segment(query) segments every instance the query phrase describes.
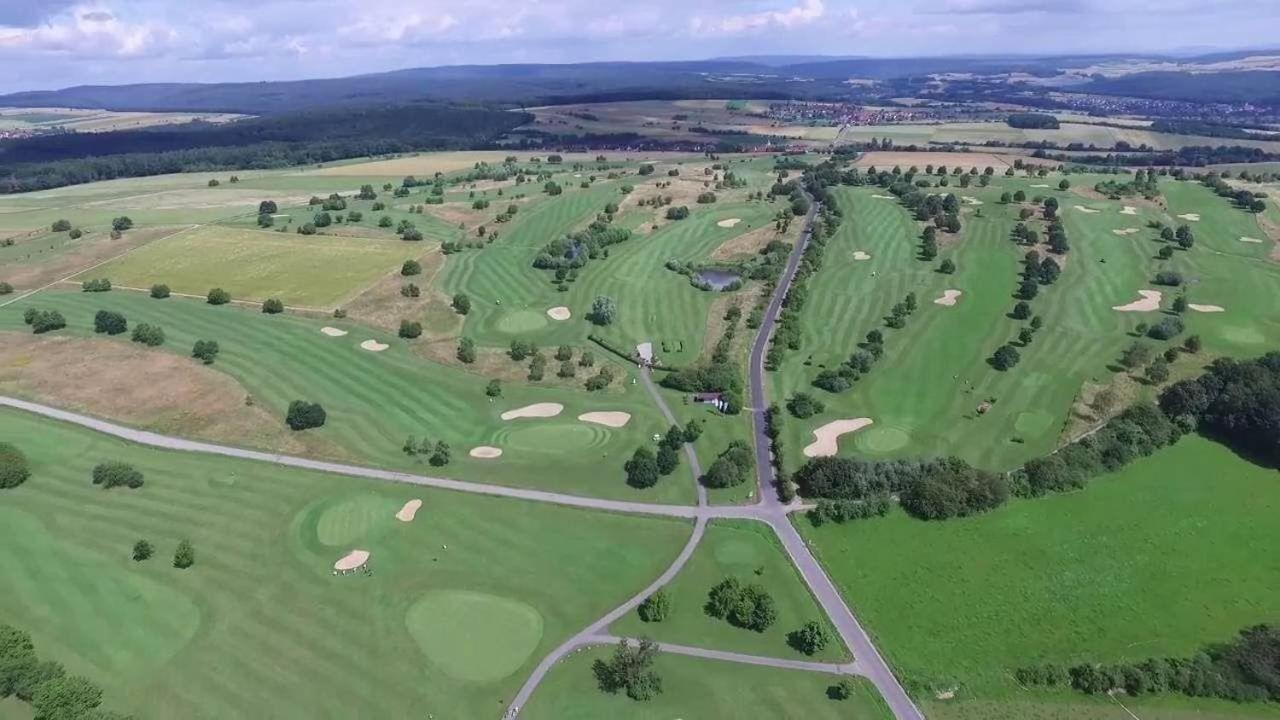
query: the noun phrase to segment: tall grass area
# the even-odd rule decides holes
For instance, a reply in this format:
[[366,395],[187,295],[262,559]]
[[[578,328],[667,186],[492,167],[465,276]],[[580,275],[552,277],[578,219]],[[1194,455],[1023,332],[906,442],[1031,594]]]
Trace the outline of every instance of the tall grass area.
[[752,666],[666,654],[660,655],[653,668],[663,680],[663,693],[648,702],[636,702],[623,695],[608,695],[598,689],[590,666],[595,659],[607,659],[612,648],[595,648],[576,654],[555,667],[520,714],[532,720],[594,720],[605,717],[620,720],[663,718],[736,718],[744,720],[775,720],[779,718],[811,718],[815,720],[886,720],[893,715],[870,684],[859,678],[852,678],[857,692],[844,702],[828,698],[827,691],[839,678],[833,675]]
[[[0,411],[0,436],[22,448],[32,463],[32,477],[18,489],[5,491],[0,509],[1,616],[31,633],[41,655],[95,681],[107,691],[103,706],[145,718],[279,717],[496,717],[536,662],[567,636],[638,590],[670,562],[689,535],[689,525],[363,481],[258,463],[149,449],[15,411]],[[106,491],[90,483],[91,467],[104,459],[131,463],[147,476],[141,489]],[[332,563],[353,547],[369,550],[372,575],[333,576]],[[492,600],[496,604],[444,605],[445,613],[425,620],[413,609],[438,597],[462,594]],[[518,624],[530,642],[518,648],[485,632],[500,623]],[[177,543],[186,537],[196,548],[195,566],[179,571],[169,563]],[[411,497],[425,501],[414,522],[398,523],[393,514]],[[133,562],[129,551],[140,537],[157,547],[154,558]],[[427,641],[453,628],[470,636],[469,642],[444,645]]]
[[[1018,667],[1041,663],[1120,662],[1156,656],[1189,656],[1207,644],[1231,639],[1240,628],[1280,618],[1280,563],[1266,550],[1280,541],[1280,479],[1275,470],[1254,466],[1221,445],[1190,435],[1173,446],[1092,483],[1087,491],[1014,503],[985,515],[943,522],[921,522],[896,511],[886,518],[815,528],[800,520],[801,528],[894,667],[926,698],[934,691],[959,686],[958,708],[969,698],[1035,702],[1037,695],[1020,690],[1010,674]],[[1062,695],[1058,701],[1092,702],[1077,696]]]

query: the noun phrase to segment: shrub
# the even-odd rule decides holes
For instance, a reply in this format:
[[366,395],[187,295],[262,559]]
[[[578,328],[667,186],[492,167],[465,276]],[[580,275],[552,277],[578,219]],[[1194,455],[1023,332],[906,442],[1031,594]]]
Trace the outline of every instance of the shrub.
[[469,364],[474,363],[476,359],[476,353],[474,341],[470,338],[464,337],[460,339],[457,347],[456,356],[459,361]]
[[114,232],[121,233],[130,229],[133,227],[133,222],[128,216],[123,216],[112,219],[112,229]]
[[708,600],[704,608],[708,615],[719,619],[723,619],[735,626],[762,632],[772,625],[776,618],[776,610],[774,601],[765,588],[757,584],[742,585],[736,578],[728,577],[713,587],[708,594]]
[[190,541],[186,539],[182,539],[179,543],[175,551],[173,562],[174,567],[180,569],[186,569],[192,566],[195,561],[195,551]]
[[207,295],[207,303],[211,305],[221,305],[229,303],[231,299],[230,293],[221,288],[212,288]]
[[300,400],[293,400],[287,409],[286,422],[291,429],[296,431],[323,426],[328,416],[320,404]]
[[156,347],[162,345],[165,341],[166,337],[162,327],[145,323],[140,323],[134,327],[131,336],[131,340],[151,347]]
[[492,379],[487,385],[485,391],[486,396],[493,398],[501,396],[502,393],[500,380],[496,379]]
[[740,440],[735,440],[713,461],[701,480],[704,485],[713,488],[724,488],[738,485],[747,480],[754,468],[754,458],[750,447]]
[[0,295],[5,295],[13,293],[14,289],[10,283],[6,282],[0,282]]
[[55,330],[65,328],[66,324],[65,320],[61,313],[55,310],[51,311],[44,311],[29,309],[24,314],[24,321],[31,325],[34,334],[41,334]]
[[809,621],[800,628],[788,634],[788,643],[795,649],[806,655],[812,656],[823,650],[829,642],[829,637],[821,624],[816,621]]
[[82,292],[106,292],[111,290],[112,286],[110,280],[105,278],[99,278],[82,282]]
[[1176,287],[1183,284],[1183,277],[1179,272],[1166,270],[1157,272],[1153,280],[1154,284]]
[[657,483],[660,476],[659,467],[654,452],[647,447],[642,446],[635,451],[632,457],[624,466],[627,478],[627,484],[633,487],[642,489],[652,487]]
[[676,221],[686,219],[690,213],[689,209],[685,206],[674,206],[672,207],[668,207],[665,214],[666,219]]
[[217,341],[207,340],[197,340],[193,347],[192,356],[207,365],[212,364],[219,352],[219,347]]
[[144,561],[148,559],[153,555],[154,549],[150,542],[144,539],[139,539],[133,547],[132,554],[133,561]]
[[658,653],[657,645],[647,639],[641,639],[636,646],[630,646],[624,638],[619,643],[609,661],[598,659],[592,663],[592,671],[601,690],[614,695],[623,690],[630,699],[646,702],[662,692],[662,680],[652,669],[653,662]]
[[1184,331],[1185,327],[1182,319],[1176,316],[1165,316],[1156,324],[1147,330],[1147,336],[1157,340],[1168,340],[1180,334]]
[[412,276],[420,274],[422,270],[420,263],[415,260],[407,260],[402,264],[401,273],[402,276]]
[[638,614],[643,622],[661,622],[669,615],[671,602],[669,596],[665,590],[660,588],[642,602],[637,609]]
[[656,460],[659,473],[664,476],[672,473],[679,465],[679,454],[677,449],[667,444],[663,444],[659,448],[656,454]]
[[407,339],[413,339],[422,335],[422,323],[417,321],[402,320],[398,331],[399,337]]
[[150,297],[156,299],[164,299],[170,297],[171,292],[169,286],[162,284],[154,284],[150,290]]
[[92,482],[96,485],[100,485],[105,489],[123,486],[133,489],[140,488],[144,482],[143,474],[130,465],[122,462],[107,462],[96,465],[92,471]]
[[95,314],[94,323],[94,329],[96,333],[105,333],[109,335],[117,335],[126,332],[127,328],[127,320],[121,313],[113,311],[104,310],[100,310]]
[[278,314],[283,312],[284,308],[283,302],[277,298],[269,298],[262,304],[262,312],[266,314]]
[[717,202],[717,196],[712,192],[704,192],[697,195],[696,202],[699,204],[711,204]]
[[787,406],[792,415],[798,418],[804,419],[823,412],[826,409],[824,404],[807,393],[803,392],[796,392],[787,402]]
[[70,221],[63,219],[59,219],[52,223],[51,228],[51,232],[64,232],[68,231],[72,228]]
[[30,476],[30,470],[27,458],[16,446],[6,442],[0,442],[0,489],[11,489],[22,485]]

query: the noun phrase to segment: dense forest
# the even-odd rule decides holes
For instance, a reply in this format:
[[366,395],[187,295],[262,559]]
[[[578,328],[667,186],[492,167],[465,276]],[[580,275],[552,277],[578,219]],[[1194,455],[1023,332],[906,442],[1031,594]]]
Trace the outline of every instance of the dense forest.
[[527,114],[490,108],[423,104],[348,106],[303,111],[216,125],[199,123],[155,129],[92,134],[66,133],[0,142],[0,192],[13,193],[109,179],[180,172],[270,168],[326,162],[346,158],[410,151],[485,147],[500,136],[530,119]]

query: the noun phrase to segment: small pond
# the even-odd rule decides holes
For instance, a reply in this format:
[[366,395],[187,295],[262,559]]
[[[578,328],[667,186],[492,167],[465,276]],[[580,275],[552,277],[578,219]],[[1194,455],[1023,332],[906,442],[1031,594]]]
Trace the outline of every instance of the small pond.
[[715,290],[720,291],[736,284],[740,285],[742,281],[742,276],[738,273],[730,270],[712,269],[705,269],[697,272],[694,276],[695,280],[700,283],[704,283]]

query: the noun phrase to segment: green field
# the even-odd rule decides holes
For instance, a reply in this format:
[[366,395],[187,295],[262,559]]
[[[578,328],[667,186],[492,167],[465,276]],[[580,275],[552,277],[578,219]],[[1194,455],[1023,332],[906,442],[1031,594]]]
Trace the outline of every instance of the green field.
[[[1055,448],[1072,404],[1085,382],[1107,383],[1117,354],[1134,339],[1131,331],[1140,322],[1155,322],[1152,314],[1115,312],[1111,307],[1132,301],[1159,269],[1176,269],[1188,277],[1190,302],[1225,306],[1224,314],[1186,314],[1187,333],[1201,334],[1209,353],[1249,356],[1280,340],[1280,317],[1254,311],[1280,294],[1280,267],[1259,259],[1266,246],[1239,242],[1239,236],[1263,237],[1255,219],[1193,183],[1164,182],[1171,210],[1163,214],[1143,205],[1134,216],[1119,214],[1126,202],[1088,200],[1068,192],[1029,187],[1046,181],[998,178],[988,189],[963,192],[985,204],[965,207],[961,241],[944,246],[937,262],[917,260],[919,226],[897,202],[874,197],[881,190],[840,188],[836,192],[847,219],[831,242],[822,268],[810,282],[810,299],[803,312],[804,348],[792,352],[773,380],[773,398],[780,400],[805,389],[825,401],[827,412],[803,421],[788,417],[784,424],[796,464],[804,459],[798,451],[813,440],[812,429],[838,418],[871,417],[874,425],[842,440],[841,451],[875,457],[957,454],[975,464],[1003,470]],[[1018,206],[998,204],[1000,192],[1016,190],[1058,196],[1071,245],[1059,281],[1043,289],[1031,307],[1046,323],[1030,347],[1021,348],[1022,362],[1009,372],[997,372],[985,362],[997,346],[1015,338],[1023,323],[1010,318],[1023,250],[1009,240]],[[848,392],[835,395],[808,386],[818,371],[845,360],[869,330],[879,328],[885,335],[886,356]],[[1155,231],[1144,227],[1148,219],[1180,224],[1173,214],[1199,213],[1196,247],[1165,262],[1155,259]],[[882,319],[908,292],[916,292],[921,307],[903,330],[885,329]],[[955,306],[945,308],[931,302],[950,287],[964,292]],[[938,261],[950,257],[959,269],[953,276],[935,272]],[[1091,187],[1097,177],[1071,176],[1075,186]],[[995,399],[990,413],[976,414],[978,403]],[[1118,237],[1111,230],[1138,228],[1138,233]],[[871,254],[869,262],[852,260],[857,250]],[[1176,291],[1165,288],[1166,309]],[[1193,360],[1184,360],[1185,372],[1193,371]]]
[[663,693],[651,701],[640,703],[621,695],[607,695],[598,690],[590,668],[593,660],[607,657],[611,651],[606,648],[595,648],[577,653],[555,667],[521,713],[521,717],[537,720],[590,720],[607,717],[622,720],[649,718],[734,718],[768,720],[784,717],[853,720],[877,720],[893,716],[868,683],[854,679],[861,691],[844,702],[827,698],[827,689],[835,683],[836,676],[726,663],[667,654],[660,655],[654,666],[663,681]]
[[[105,687],[107,707],[143,718],[260,716],[281,717],[496,717],[542,655],[658,575],[688,537],[689,525],[356,480],[256,463],[147,449],[7,409],[0,412],[0,436],[19,445],[32,461],[33,476],[21,489],[6,491],[0,517],[6,592],[0,595],[0,616],[31,633],[40,652]],[[104,491],[89,483],[91,465],[106,460],[128,461],[147,475],[139,490]],[[372,575],[333,576],[330,565],[353,547],[369,550]],[[196,546],[196,564],[184,572],[169,566],[173,546],[185,537]],[[158,548],[154,558],[139,564],[128,557],[136,539],[147,538]],[[411,497],[425,501],[413,523],[396,522],[392,514]],[[643,543],[644,553],[628,552],[631,543]]]
[[[979,145],[993,139],[1016,145],[1031,142],[1050,142],[1065,146],[1073,142],[1110,149],[1118,142],[1126,142],[1135,148],[1143,144],[1158,150],[1175,149],[1187,146],[1215,146],[1223,144],[1222,139],[1193,135],[1162,133],[1139,127],[1112,127],[1089,123],[1063,122],[1059,129],[1026,129],[1014,128],[1001,121],[987,122],[970,122],[849,126],[842,129],[838,142],[865,142],[875,138],[881,139],[888,138],[898,145],[927,145],[931,143],[955,143]],[[1280,146],[1280,141],[1246,140],[1232,140],[1230,144],[1255,147],[1274,153]]]
[[877,640],[881,651],[912,686],[932,689],[961,688],[954,705],[962,708],[967,700],[1034,701],[1038,696],[1020,691],[1010,675],[1018,667],[1042,663],[1115,662],[1157,656],[1188,656],[1209,643],[1228,640],[1241,628],[1280,616],[1280,565],[1260,549],[1280,543],[1280,485],[1275,471],[1250,464],[1220,445],[1192,436],[1111,476],[1097,479],[1083,492],[1015,503],[979,517],[935,523],[916,521],[896,512],[885,518],[814,529],[798,521],[820,557]]
[[[311,319],[293,315],[265,315],[253,309],[209,305],[194,299],[154,300],[141,293],[114,291],[106,294],[48,291],[0,309],[0,330],[23,330],[22,313],[26,307],[61,310],[70,325],[63,333],[90,335],[94,313],[100,309],[118,310],[132,323],[149,322],[165,328],[168,342],[156,352],[187,354],[197,338],[218,340],[222,351],[213,367],[237,379],[256,405],[282,420],[289,402],[300,398],[322,403],[329,415],[325,427],[308,431],[308,436],[331,447],[336,458],[429,474],[442,474],[472,480],[539,487],[588,495],[666,502],[692,502],[693,488],[687,468],[644,492],[625,485],[622,465],[637,446],[668,427],[642,388],[624,377],[614,381],[614,389],[598,393],[515,384],[505,386],[501,399],[491,402],[484,393],[488,379],[416,357],[406,341],[344,321]],[[406,436],[449,442],[454,460],[446,467],[434,468],[401,452]],[[501,421],[501,412],[539,402],[556,402],[566,407],[557,418]],[[623,428],[615,429],[576,420],[583,411],[628,411],[633,419]],[[495,461],[468,458],[467,450],[480,444],[504,448],[504,455]],[[390,345],[386,351],[374,353],[358,347],[367,338]],[[346,337],[328,337],[319,331],[325,325],[350,330]],[[147,424],[149,428],[165,432],[167,415]],[[246,438],[242,444],[258,444],[258,438]],[[556,473],[544,472],[553,463]]]
[[[610,627],[614,634],[627,637],[651,637],[655,640],[774,657],[809,658],[787,644],[787,634],[810,620],[820,621],[826,628],[831,641],[826,649],[811,658],[818,661],[839,662],[850,660],[850,656],[785,554],[772,531],[761,523],[718,521],[708,526],[705,536],[688,564],[667,588],[672,604],[671,615],[661,623],[645,623],[633,612]],[[727,621],[709,616],[703,610],[710,588],[727,577],[734,577],[744,584],[759,583],[767,589],[776,602],[777,622],[763,633],[731,626]]]
[[236,299],[257,301],[278,297],[288,305],[328,307],[352,296],[379,277],[396,270],[403,261],[420,254],[420,249],[395,240],[324,237],[207,226],[161,239],[87,273],[84,277],[108,277],[116,285],[143,289],[164,282],[175,292],[202,296],[212,287],[222,287]]

